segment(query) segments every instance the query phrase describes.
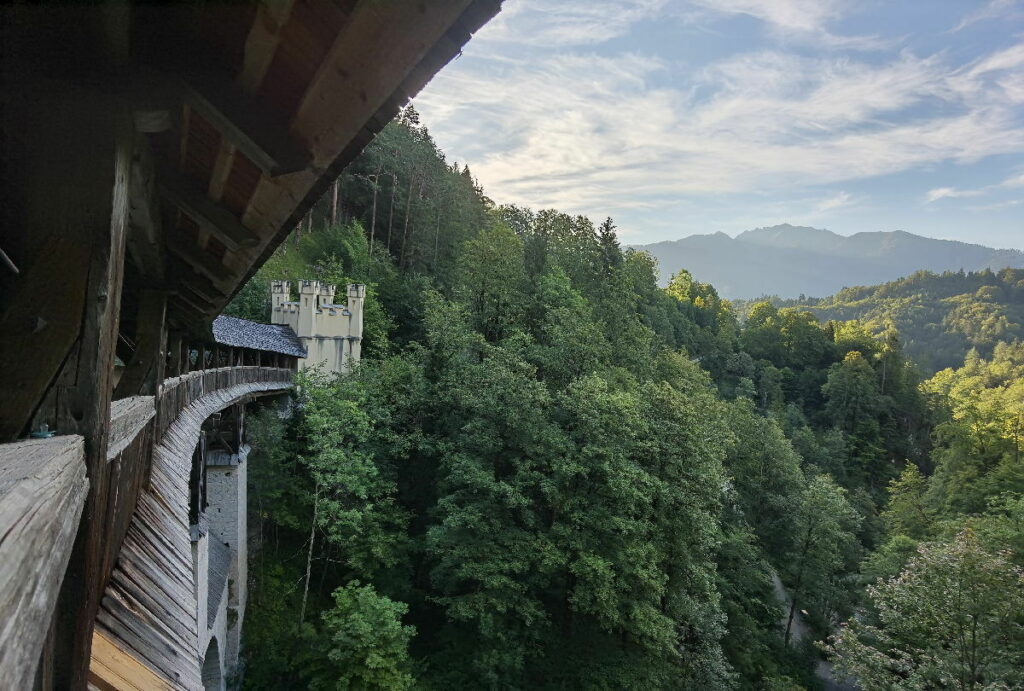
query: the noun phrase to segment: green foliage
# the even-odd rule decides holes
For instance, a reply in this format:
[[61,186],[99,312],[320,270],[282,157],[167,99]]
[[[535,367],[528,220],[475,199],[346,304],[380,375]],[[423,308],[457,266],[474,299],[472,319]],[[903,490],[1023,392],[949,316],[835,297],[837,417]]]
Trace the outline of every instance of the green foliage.
[[326,659],[329,663],[315,666],[307,676],[310,689],[323,690],[376,689],[394,691],[412,688],[413,678],[409,671],[408,644],[415,632],[414,627],[401,625],[401,618],[407,611],[407,606],[377,594],[372,586],[353,581],[334,591],[334,606],[323,613],[324,628],[323,637],[318,643],[326,649]]
[[799,502],[804,479],[800,466],[801,460],[777,423],[773,419],[758,415],[750,401],[739,400],[729,406],[727,424],[736,440],[727,457],[726,466],[733,480],[745,518],[752,527],[766,552],[775,564],[781,564],[787,555],[793,535],[794,506]]
[[972,348],[986,357],[990,356],[998,343],[1024,339],[1024,269],[1010,269],[994,272],[987,269],[979,272],[946,272],[942,274],[921,271],[902,279],[876,286],[847,288],[828,298],[817,300],[773,300],[779,306],[799,306],[814,313],[820,320],[861,321],[872,333],[879,334],[895,328],[904,340],[908,355],[927,373],[959,366]]
[[928,499],[948,512],[979,513],[985,510],[988,499],[1002,492],[1024,493],[1024,463],[1021,458],[1024,436],[1024,344],[1001,344],[995,348],[992,359],[970,358],[961,369],[940,371],[926,386],[926,390],[946,403],[945,415],[936,430],[937,447],[934,456],[936,471],[929,484]]
[[950,544],[926,544],[900,574],[869,588],[870,602],[877,611],[878,624],[869,624],[853,618],[832,640],[829,649],[839,670],[856,677],[864,688],[883,689],[952,688],[956,689],[1017,688],[1024,680],[1024,571],[1008,562],[1004,555],[986,551],[971,530],[961,532]]
[[915,465],[907,464],[899,478],[892,480],[889,486],[889,503],[883,515],[887,530],[892,534],[902,535],[918,540],[926,538],[931,532],[934,519],[934,511],[925,497],[928,481]]
[[814,622],[827,622],[835,613],[842,613],[849,604],[848,589],[843,582],[844,576],[852,571],[851,562],[855,564],[859,558],[859,546],[855,535],[862,518],[847,500],[847,492],[826,475],[818,475],[809,481],[797,503],[794,519],[793,542],[784,580],[790,585],[791,603],[787,633],[788,641],[792,619],[797,609],[808,609]]
[[[312,225],[281,247],[231,304],[235,315],[264,318],[270,278],[307,278],[368,284],[364,361],[343,379],[305,372],[285,417],[270,409],[252,418],[251,524],[260,536],[251,547],[247,688],[403,688],[436,688],[793,688],[813,685],[814,651],[784,640],[772,577],[778,572],[817,636],[859,606],[864,582],[908,572],[921,540],[949,540],[968,523],[988,554],[1019,563],[1024,540],[1024,473],[1020,464],[1024,354],[1020,345],[984,345],[1013,332],[1011,275],[965,275],[956,281],[985,283],[950,308],[949,329],[980,346],[960,369],[941,372],[924,385],[903,348],[919,348],[919,334],[895,330],[907,320],[818,321],[826,306],[792,310],[764,301],[749,307],[745,325],[714,288],[681,271],[661,290],[652,256],[620,248],[613,222],[490,203],[466,167],[448,163],[410,107],[339,178],[341,206],[334,224],[323,201],[314,208]],[[935,286],[953,278],[920,276],[889,292]],[[868,607],[864,626],[876,626],[876,611]],[[856,289],[841,299],[870,300]]]

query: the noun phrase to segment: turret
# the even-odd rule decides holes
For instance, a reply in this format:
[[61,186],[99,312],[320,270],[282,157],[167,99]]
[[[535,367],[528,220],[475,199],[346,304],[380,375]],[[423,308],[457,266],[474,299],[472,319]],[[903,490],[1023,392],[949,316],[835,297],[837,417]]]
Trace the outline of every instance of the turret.
[[316,316],[319,306],[320,281],[301,280],[299,284],[299,311],[298,322],[295,330],[299,336],[303,338],[312,336],[317,333]]
[[322,307],[324,305],[334,304],[335,295],[336,293],[336,286],[332,284],[321,284],[320,286],[318,307]]
[[271,290],[272,308],[274,312],[280,311],[281,305],[290,300],[290,281],[282,280],[273,280],[271,283]]
[[366,288],[364,284],[349,284],[347,287],[347,306],[348,310],[351,314],[351,319],[349,332],[352,336],[361,337],[363,329],[363,308],[365,297]]

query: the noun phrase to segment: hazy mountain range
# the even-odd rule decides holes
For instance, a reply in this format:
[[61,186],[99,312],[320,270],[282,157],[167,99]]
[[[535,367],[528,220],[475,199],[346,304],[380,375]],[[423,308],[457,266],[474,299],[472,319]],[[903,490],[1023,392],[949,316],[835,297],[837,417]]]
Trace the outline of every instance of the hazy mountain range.
[[766,295],[786,297],[830,295],[845,287],[882,283],[923,270],[938,272],[949,270],[979,271],[983,269],[1024,268],[1024,251],[996,249],[974,244],[928,238],[901,231],[885,232],[865,232],[842,236],[827,230],[783,224],[744,232],[733,238],[723,233],[690,236],[679,240],[633,246],[651,253],[658,261],[663,285],[678,269],[687,268],[699,281],[712,283],[722,296],[729,298],[750,298]]

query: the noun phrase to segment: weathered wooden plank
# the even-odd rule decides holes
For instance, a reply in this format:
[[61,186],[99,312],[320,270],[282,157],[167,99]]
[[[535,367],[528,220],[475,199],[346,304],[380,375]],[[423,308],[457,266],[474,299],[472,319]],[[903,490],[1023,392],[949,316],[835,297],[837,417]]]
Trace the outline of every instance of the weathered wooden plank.
[[136,155],[132,170],[130,192],[130,230],[127,241],[128,250],[140,273],[152,284],[163,283],[166,271],[166,260],[163,244],[162,214],[155,187],[155,176],[153,153],[144,135],[136,134]]
[[296,0],[274,0],[270,2],[261,2],[249,32],[244,49],[244,64],[238,79],[239,86],[247,93],[254,94],[262,82],[277,49],[282,30],[289,18]]
[[135,396],[116,401],[111,404],[110,427],[110,437],[107,454],[108,460],[112,459],[123,451],[136,437],[142,429],[155,415],[154,396]]
[[99,630],[94,633],[92,659],[90,669],[90,682],[105,684],[111,687],[128,691],[173,691],[173,687],[126,651],[120,648]]
[[[189,507],[189,473],[193,454],[203,423],[210,415],[255,395],[278,392],[291,386],[290,370],[255,367],[229,367],[189,372],[164,381],[159,398],[160,423],[166,429],[154,451],[151,479],[139,500],[119,558],[104,597],[96,628],[115,649],[174,688],[200,688],[198,638],[199,626],[188,521]],[[95,674],[109,667],[108,661],[94,657]],[[212,580],[223,588],[223,573]],[[135,404],[123,403],[124,409],[135,408]]]
[[[77,689],[85,688],[93,624],[109,571],[104,567],[112,562],[120,546],[106,534],[109,494],[107,454],[109,413],[113,382],[113,368],[118,330],[129,207],[129,182],[132,166],[135,133],[130,113],[120,101],[102,101],[85,110],[85,98],[71,101],[88,116],[76,118],[68,133],[67,145],[77,147],[69,162],[74,160],[77,170],[61,172],[60,186],[82,187],[86,197],[80,209],[66,209],[65,231],[90,247],[89,260],[82,269],[87,276],[77,357],[63,363],[71,381],[59,391],[56,427],[59,433],[78,433],[85,437],[85,460],[90,486],[81,525],[58,602],[54,659],[58,661],[54,682],[57,687]],[[90,131],[90,137],[80,135],[84,127]]]
[[0,688],[20,689],[31,687],[77,531],[88,488],[83,438],[77,434],[46,439],[23,441],[0,446]]

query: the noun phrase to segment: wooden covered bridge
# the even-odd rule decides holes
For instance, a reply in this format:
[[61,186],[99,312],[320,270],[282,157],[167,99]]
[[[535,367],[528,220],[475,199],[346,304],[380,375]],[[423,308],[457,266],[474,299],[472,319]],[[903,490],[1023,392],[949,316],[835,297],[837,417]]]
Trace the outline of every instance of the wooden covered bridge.
[[345,166],[499,8],[500,0],[265,0],[258,2],[23,4],[0,8],[0,368],[0,689],[221,688],[209,660],[226,656],[230,640],[211,645],[222,605],[245,608],[223,574],[245,558],[213,544],[203,551],[203,510],[215,485],[245,459],[244,404],[256,396],[280,393],[290,386],[295,354],[283,349],[217,344],[210,322],[288,234]]

